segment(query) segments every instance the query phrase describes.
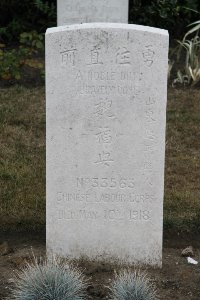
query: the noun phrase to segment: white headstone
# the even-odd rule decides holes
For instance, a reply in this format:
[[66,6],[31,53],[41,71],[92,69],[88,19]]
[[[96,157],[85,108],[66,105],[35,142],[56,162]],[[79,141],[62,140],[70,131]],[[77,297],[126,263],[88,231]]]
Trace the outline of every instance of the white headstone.
[[46,35],[46,71],[47,147],[47,249],[61,256],[78,257],[84,255],[90,258],[110,258],[126,262],[137,262],[160,265],[162,260],[163,191],[164,185],[165,136],[167,85],[168,51],[168,33],[164,30],[142,26],[121,24],[96,24],[66,26],[48,29]]
[[98,22],[111,22],[124,23],[128,23],[128,10],[129,0],[57,0],[57,20],[58,26],[65,25],[85,23]]

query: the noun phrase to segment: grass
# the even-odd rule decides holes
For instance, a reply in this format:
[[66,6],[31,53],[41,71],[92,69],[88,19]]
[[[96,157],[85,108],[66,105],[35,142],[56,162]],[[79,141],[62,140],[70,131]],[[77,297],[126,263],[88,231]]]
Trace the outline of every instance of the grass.
[[85,299],[86,290],[88,285],[87,285],[86,281],[81,272],[78,268],[68,264],[66,264],[61,260],[57,258],[49,258],[42,262],[39,260],[35,259],[34,264],[27,263],[25,267],[21,271],[16,274],[14,281],[14,285],[11,289],[11,295],[6,299],[19,300],[34,300],[38,299],[55,300],[53,299],[62,300],[81,300]]
[[27,89],[19,87],[14,88],[4,89],[0,91],[0,226],[4,228],[11,227],[17,227],[35,229],[45,224],[45,111],[44,88],[32,89]]
[[[41,227],[45,228],[45,93],[43,87],[31,89],[19,87],[14,87],[0,90],[0,224],[1,228],[10,229],[16,228],[29,229],[36,229]],[[186,231],[193,230],[200,230],[200,112],[200,91],[196,90],[180,90],[170,89],[168,95],[167,124],[166,153],[165,184],[164,221],[164,228]]]
[[146,273],[142,273],[141,271],[130,272],[132,271],[128,270],[115,275],[115,276],[114,280],[111,286],[111,300],[154,300],[158,299],[156,295],[157,293],[155,287],[151,282]]
[[200,91],[196,90],[170,90],[168,94],[167,125],[166,152],[165,185],[164,219],[164,224],[165,228],[172,228],[178,230],[186,231],[193,230],[198,231],[200,228],[200,162]]

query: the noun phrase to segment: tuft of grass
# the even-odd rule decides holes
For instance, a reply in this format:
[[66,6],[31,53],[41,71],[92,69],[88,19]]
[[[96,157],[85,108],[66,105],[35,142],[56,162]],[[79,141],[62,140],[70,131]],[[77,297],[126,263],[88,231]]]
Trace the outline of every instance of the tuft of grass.
[[85,299],[85,292],[87,285],[81,272],[76,268],[70,265],[66,264],[59,259],[54,257],[41,262],[35,259],[34,264],[27,264],[22,271],[18,272],[14,281],[14,286],[11,291],[11,295],[9,296],[9,300],[43,300],[81,300]]
[[129,271],[124,271],[116,275],[111,287],[111,300],[156,300],[157,298],[156,294],[156,290],[153,284],[151,283],[149,278],[148,278],[146,273],[142,273],[138,271],[133,272]]

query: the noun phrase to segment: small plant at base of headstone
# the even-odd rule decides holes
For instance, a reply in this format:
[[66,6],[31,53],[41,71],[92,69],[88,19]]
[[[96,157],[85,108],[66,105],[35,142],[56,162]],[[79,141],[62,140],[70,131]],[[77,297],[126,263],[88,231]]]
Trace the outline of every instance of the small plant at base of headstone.
[[133,272],[129,271],[125,271],[119,274],[116,274],[114,281],[111,286],[110,291],[111,300],[156,300],[157,298],[156,294],[156,290],[153,284],[151,283],[149,278],[148,278],[146,273],[144,273],[137,271]]
[[81,272],[76,268],[70,265],[63,263],[60,259],[56,258],[50,258],[52,259],[47,259],[43,262],[40,263],[36,258],[33,265],[28,263],[22,271],[18,273],[14,281],[14,286],[11,291],[11,296],[9,296],[9,300],[40,300],[38,299],[53,300],[57,299],[62,300],[81,300],[85,299],[85,291],[87,287],[86,281],[85,281]]

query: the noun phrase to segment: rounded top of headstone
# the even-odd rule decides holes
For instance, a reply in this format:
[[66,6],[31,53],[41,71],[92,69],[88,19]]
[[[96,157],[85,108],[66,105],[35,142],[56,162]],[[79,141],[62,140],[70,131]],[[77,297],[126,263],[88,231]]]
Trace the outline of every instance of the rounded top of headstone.
[[139,31],[144,32],[151,33],[168,36],[168,31],[163,29],[152,27],[140,25],[131,24],[117,23],[84,23],[82,24],[66,25],[47,29],[46,34],[49,34],[59,32],[76,30],[91,29],[122,29]]

